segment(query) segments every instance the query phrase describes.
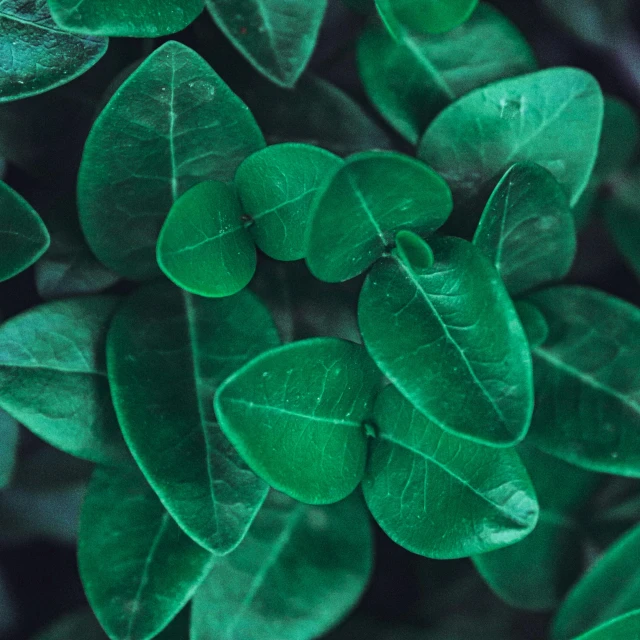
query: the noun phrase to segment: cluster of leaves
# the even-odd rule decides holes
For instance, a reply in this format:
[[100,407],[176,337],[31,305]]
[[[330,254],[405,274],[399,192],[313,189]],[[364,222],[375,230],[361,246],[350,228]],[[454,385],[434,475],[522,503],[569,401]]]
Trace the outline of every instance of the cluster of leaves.
[[[372,517],[394,543],[433,560],[471,557],[483,579],[509,605],[532,610],[554,610],[582,568],[583,510],[605,474],[640,478],[640,309],[599,290],[557,283],[568,274],[576,254],[576,230],[594,211],[603,214],[626,259],[640,271],[638,210],[640,175],[633,167],[640,129],[629,106],[603,94],[592,75],[571,67],[538,70],[534,55],[516,27],[493,7],[473,0],[382,0],[348,3],[371,15],[357,45],[358,65],[367,96],[392,129],[417,149],[417,159],[391,150],[347,97],[314,77],[300,77],[313,51],[327,3],[302,0],[206,0],[206,7],[220,29],[263,76],[329,105],[324,115],[345,117],[334,140],[312,144],[314,122],[301,135],[278,135],[278,124],[263,124],[200,54],[172,39],[128,67],[110,85],[84,145],[77,181],[77,218],[47,225],[14,189],[0,182],[0,281],[11,278],[35,263],[38,291],[47,301],[0,324],[0,476],[5,486],[12,478],[19,423],[60,451],[96,464],[81,508],[78,565],[91,609],[64,620],[41,638],[109,636],[112,640],[309,639],[323,634],[353,608],[367,585],[373,567]],[[203,1],[5,0],[0,3],[0,44],[12,57],[0,70],[0,101],[10,103],[54,89],[82,74],[107,52],[108,36],[158,37],[182,30],[202,12]],[[633,638],[640,628],[640,598],[633,587],[640,533],[636,527],[616,541],[562,602],[552,625],[555,640]],[[299,317],[308,295],[325,310]],[[3,152],[17,166],[21,160],[5,142]],[[286,263],[306,264],[302,280]],[[367,142],[351,143],[364,130]]]

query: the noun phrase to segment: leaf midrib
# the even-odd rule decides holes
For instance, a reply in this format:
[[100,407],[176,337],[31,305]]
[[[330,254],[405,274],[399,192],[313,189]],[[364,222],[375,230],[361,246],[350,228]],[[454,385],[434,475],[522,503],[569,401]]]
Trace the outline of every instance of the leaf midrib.
[[20,24],[56,34],[63,37],[69,37],[84,41],[84,40],[88,39],[76,34],[68,31],[62,30],[54,26],[48,26],[44,24],[21,18],[14,14],[10,14],[0,10],[0,19],[2,18],[19,23]]

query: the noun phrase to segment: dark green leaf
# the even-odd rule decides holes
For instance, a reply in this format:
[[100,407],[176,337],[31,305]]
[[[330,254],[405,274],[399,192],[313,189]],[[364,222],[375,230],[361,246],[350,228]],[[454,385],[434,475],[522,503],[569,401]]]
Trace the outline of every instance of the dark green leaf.
[[580,636],[575,640],[637,640],[640,636],[640,611],[634,611],[611,620]]
[[146,59],[115,93],[94,124],[86,144],[78,180],[78,201],[81,223],[91,249],[103,263],[118,273],[136,279],[152,277],[159,272],[155,252],[158,233],[171,207],[181,194],[200,182],[210,179],[231,181],[237,167],[246,156],[264,146],[262,135],[248,109],[229,89],[203,59],[191,50],[176,42],[168,42]]
[[107,327],[117,302],[117,297],[93,296],[48,303],[30,310],[4,323],[0,328],[0,406],[37,435],[56,447],[73,455],[96,462],[111,464],[125,462],[129,459],[112,406],[104,359],[104,349]]
[[317,278],[329,282],[338,282],[353,278],[365,270],[387,251],[394,241],[395,232],[401,229],[410,229],[426,237],[438,229],[446,220],[452,209],[451,193],[443,179],[428,167],[415,159],[393,152],[369,152],[351,156],[314,201],[311,224],[308,230],[307,263],[311,271]]
[[566,275],[571,267],[576,251],[576,236],[574,220],[566,195],[557,181],[549,171],[533,163],[518,163],[508,170],[495,189],[484,210],[473,240],[474,244],[484,252],[497,269],[511,295],[516,296],[541,284],[560,279]]
[[336,156],[318,147],[296,143],[290,143],[271,146],[252,155],[243,162],[236,173],[235,182],[246,214],[251,217],[250,231],[258,247],[268,255],[278,260],[290,261],[304,258],[306,254],[305,236],[309,225],[312,200],[319,189],[344,163]]
[[50,15],[46,0],[4,0],[0,7],[0,48],[3,60],[0,64],[0,102],[19,99],[45,92],[75,79],[94,65],[107,51],[108,39],[73,34],[57,26]]
[[105,640],[108,638],[90,609],[82,609],[63,616],[31,639],[34,640],[69,640],[73,638],[84,640]]
[[355,495],[337,504],[328,506],[312,506],[301,504],[273,491],[241,544],[232,554],[216,559],[210,575],[194,597],[191,640],[309,640],[319,636],[336,623],[356,604],[368,581],[373,565],[372,533],[367,514],[359,496]]
[[334,338],[318,338],[292,343],[260,355],[230,377],[220,386],[215,399],[216,413],[224,432],[253,470],[272,486],[303,502],[314,504],[337,502],[351,493],[361,480],[365,468],[367,444],[363,422],[369,417],[379,384],[380,374],[362,346]]
[[460,25],[468,19],[478,4],[478,0],[375,0],[378,11],[389,30],[394,33],[400,33],[405,29],[427,34],[441,34],[451,30]]
[[522,439],[528,429],[533,403],[531,360],[527,339],[505,288],[496,271],[478,249],[460,238],[441,238],[433,241],[432,245],[436,260],[433,267],[422,269],[395,256],[381,260],[375,265],[365,281],[359,300],[359,323],[365,346],[383,372],[406,398],[431,421],[448,431],[481,443],[496,446],[509,446]]
[[352,10],[363,14],[367,14],[373,11],[375,6],[374,4],[374,0],[342,0],[343,4],[344,4]]
[[550,331],[544,316],[537,307],[523,300],[515,301],[515,307],[527,336],[529,343],[532,348],[537,347],[543,343],[547,338]]
[[19,433],[19,427],[17,421],[4,411],[0,410],[0,489],[6,487],[10,482],[13,475],[17,450]]

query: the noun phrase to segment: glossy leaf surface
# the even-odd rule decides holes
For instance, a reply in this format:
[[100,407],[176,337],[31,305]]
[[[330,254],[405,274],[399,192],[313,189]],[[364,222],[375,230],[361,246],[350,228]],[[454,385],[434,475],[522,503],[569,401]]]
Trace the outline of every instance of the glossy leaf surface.
[[267,311],[248,290],[229,298],[210,300],[185,294],[166,282],[143,288],[131,296],[118,312],[109,331],[107,350],[108,365],[114,403],[125,438],[142,470],[168,510],[186,532],[206,548],[219,553],[228,552],[241,540],[267,492],[267,487],[244,463],[220,429],[213,411],[213,397],[218,385],[245,362],[264,350],[278,344],[277,332]]
[[241,0],[206,0],[206,6],[219,27],[237,48],[252,64],[258,70],[273,82],[285,87],[292,87],[304,70],[313,52],[327,5],[327,0]]
[[11,278],[30,266],[39,259],[49,246],[50,240],[49,234],[42,220],[33,208],[15,191],[3,182],[0,182],[0,282]]
[[395,232],[401,229],[410,229],[421,235],[430,235],[445,222],[453,206],[449,188],[442,178],[422,163],[407,156],[392,152],[370,152],[351,156],[314,201],[311,224],[308,231],[307,266],[316,277],[327,282],[339,282],[353,278],[364,271],[394,243]]
[[58,27],[52,18],[46,0],[4,0],[0,5],[0,48],[2,55],[0,66],[0,103],[24,98],[48,91],[75,79],[94,65],[107,51],[108,39],[74,34]]
[[405,30],[393,37],[382,25],[372,23],[364,31],[358,43],[358,61],[360,74],[369,98],[387,121],[402,135],[414,145],[436,114],[464,94],[497,80],[530,72],[536,70],[536,61],[528,44],[512,23],[490,5],[481,4],[468,21],[453,31],[443,35],[423,35]]
[[478,4],[478,0],[375,0],[378,11],[388,28],[395,33],[404,28],[422,33],[433,34],[441,34],[457,27],[468,19]]
[[[493,550],[518,541],[531,532],[537,520],[538,507],[534,491],[525,469],[514,450],[489,447],[449,434],[422,415],[392,386],[387,386],[375,403],[374,418],[378,432],[371,444],[369,463],[363,485],[364,494],[370,510],[384,531],[397,543],[415,553],[438,559],[457,558]],[[461,519],[455,513],[465,513]]]
[[86,595],[97,618],[112,640],[147,640],[154,637],[170,622],[189,600],[207,574],[212,564],[212,555],[189,538],[172,519],[138,470],[132,467],[118,470],[98,467],[94,473],[82,508],[78,552],[79,571]]
[[317,637],[339,621],[355,604],[365,588],[372,570],[373,558],[372,531],[366,511],[360,497],[355,495],[337,504],[326,506],[309,506],[272,491],[242,544],[232,553],[216,560],[210,575],[194,597],[191,640],[304,640]]
[[634,611],[627,614],[615,618],[580,636],[575,640],[636,640],[640,635],[640,611]]
[[78,180],[78,202],[81,224],[91,249],[105,265],[124,276],[135,279],[149,278],[159,273],[155,252],[159,231],[172,205],[185,191],[205,180],[231,181],[237,167],[246,156],[264,146],[264,140],[249,110],[229,89],[205,61],[190,49],[176,42],[168,42],[146,59],[115,93],[94,124],[86,143]]
[[550,172],[536,164],[520,163],[508,170],[494,191],[485,208],[474,237],[473,243],[483,251],[495,266],[511,295],[516,296],[539,285],[560,279],[566,275],[571,267],[576,251],[576,236],[574,220],[567,198],[559,184]]
[[363,346],[334,338],[318,338],[293,343],[261,354],[225,381],[218,391],[215,399],[216,413],[224,432],[252,469],[273,487],[303,502],[314,504],[337,502],[351,493],[361,480],[365,468],[367,444],[363,422],[369,417],[381,377]]
[[207,181],[198,184],[180,197],[173,205],[159,235],[157,250],[158,263],[165,274],[176,284],[188,292],[208,297],[224,297],[238,292],[248,284],[255,271],[257,259],[254,243],[242,220],[243,213],[240,202],[234,188],[222,182]]
[[117,298],[108,296],[93,296],[44,304],[15,317],[0,326],[0,406],[37,435],[56,447],[76,456],[96,462],[111,464],[130,460],[112,407],[104,357],[104,348],[108,324],[117,302]]
[[0,489],[6,487],[11,480],[15,465],[19,433],[19,426],[16,420],[3,410],[0,410]]
[[271,146],[252,155],[243,162],[236,173],[235,182],[246,214],[251,217],[250,232],[259,248],[268,255],[278,260],[290,261],[304,258],[306,254],[305,238],[310,219],[312,200],[319,189],[344,164],[337,156],[318,147],[296,143],[290,143]]
[[454,434],[493,446],[509,446],[522,439],[528,429],[533,403],[531,360],[526,336],[504,286],[495,270],[477,248],[461,239],[442,238],[431,242],[436,261],[431,267],[423,268],[397,257],[381,260],[371,269],[360,295],[358,313],[360,327],[365,346],[385,375],[414,406],[437,425]]

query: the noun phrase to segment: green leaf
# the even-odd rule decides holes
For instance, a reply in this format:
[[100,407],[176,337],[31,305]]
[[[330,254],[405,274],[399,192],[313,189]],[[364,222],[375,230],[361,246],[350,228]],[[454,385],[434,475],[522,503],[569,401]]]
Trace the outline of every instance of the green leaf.
[[11,416],[4,411],[0,410],[0,489],[6,487],[10,482],[12,478],[14,470],[18,445],[19,431],[19,425]]
[[372,23],[365,29],[358,43],[358,62],[360,74],[369,98],[392,127],[413,144],[417,144],[419,137],[438,112],[466,93],[500,79],[534,71],[537,65],[530,47],[515,26],[499,12],[488,4],[480,4],[469,20],[457,29],[444,35],[422,35],[402,30],[395,38],[382,26]]
[[396,255],[379,261],[370,272],[360,294],[358,313],[361,332],[367,350],[386,376],[413,405],[435,424],[456,435],[492,446],[510,446],[523,438],[528,428],[533,404],[531,360],[527,339],[506,290],[497,273],[480,251],[466,241],[455,238],[440,238],[431,243],[436,260],[432,267],[423,268]]
[[528,339],[529,343],[532,348],[537,347],[543,343],[548,338],[549,330],[545,317],[536,306],[523,300],[519,300],[515,302],[515,307]]
[[337,502],[350,494],[360,482],[365,468],[367,446],[364,423],[369,416],[379,384],[380,374],[362,346],[334,338],[317,338],[292,343],[261,354],[230,377],[220,387],[215,398],[216,413],[224,432],[252,469],[273,487],[303,502],[314,504]]
[[[374,414],[378,437],[372,441],[363,490],[369,508],[377,522],[392,540],[413,552],[433,558],[444,559],[458,558],[493,550],[518,541],[530,533],[536,523],[538,511],[535,493],[525,469],[514,450],[488,447],[448,434],[420,413],[392,386],[387,386],[377,399]],[[452,508],[464,516],[451,517]]]
[[195,186],[180,197],[173,205],[159,235],[157,247],[157,260],[164,273],[176,284],[188,292],[208,297],[224,297],[238,292],[248,284],[255,271],[257,260],[255,245],[242,219],[243,211],[234,187],[221,182],[207,181]]
[[179,196],[201,181],[211,180],[232,181],[237,167],[246,156],[264,146],[264,140],[249,110],[229,89],[203,59],[190,49],[176,42],[168,42],[146,59],[115,93],[96,121],[87,140],[78,179],[78,202],[81,224],[91,249],[106,266],[127,277],[137,279],[153,277],[159,273],[155,252],[159,231],[170,209]]
[[305,258],[306,252],[305,237],[310,220],[311,206],[313,198],[320,188],[344,164],[337,156],[318,147],[296,143],[272,145],[252,155],[241,164],[236,174],[235,182],[246,214],[251,217],[250,232],[259,248],[268,255],[278,260],[289,261]]
[[478,0],[375,0],[377,10],[390,32],[394,34],[402,33],[405,29],[425,34],[441,34],[451,30],[468,20],[478,4]]
[[172,519],[138,470],[134,468],[114,469],[98,467],[93,476],[82,508],[78,549],[78,565],[85,592],[96,617],[112,640],[147,640],[154,637],[171,621],[190,599],[211,568],[213,556],[190,539]]
[[575,640],[636,640],[640,635],[640,611],[634,611],[611,620],[580,636]]
[[307,266],[316,277],[327,282],[340,282],[355,277],[364,271],[388,250],[394,241],[395,232],[401,229],[410,229],[422,235],[430,235],[445,222],[453,207],[450,190],[443,179],[427,166],[412,158],[393,152],[369,152],[351,156],[314,200],[311,224],[308,229]]
[[107,357],[114,404],[125,438],[143,472],[167,509],[186,532],[207,549],[220,553],[228,552],[240,542],[266,495],[267,487],[246,466],[220,429],[213,411],[213,397],[218,385],[245,362],[279,342],[275,327],[265,307],[248,290],[225,299],[213,300],[191,296],[166,283],[146,286],[128,298],[114,318],[108,336]]
[[452,189],[460,224],[466,227],[475,222],[475,209],[484,189],[491,188],[510,166],[518,162],[535,162],[549,170],[560,183],[574,206],[586,187],[596,159],[603,115],[603,97],[597,81],[588,73],[574,68],[555,68],[501,81],[469,93],[443,111],[428,128],[420,143],[418,155],[443,176]]
[[104,359],[104,349],[107,327],[118,300],[109,296],[93,296],[48,303],[34,308],[15,317],[0,326],[0,406],[37,435],[56,447],[75,456],[102,463],[110,464],[128,462],[129,458],[112,406]]
[[0,282],[11,278],[35,263],[43,254],[49,246],[50,238],[46,227],[36,212],[21,196],[5,183],[0,181]]
[[95,35],[146,38],[154,38],[178,32],[187,27],[203,11],[203,0],[138,0],[131,2],[119,0],[48,0],[52,15],[57,24],[71,31]]
[[640,593],[637,588],[639,577],[637,558],[640,553],[640,526],[636,526],[610,547],[572,589],[557,613],[553,623],[551,636],[555,640],[567,640],[613,618],[640,608]]
[[561,187],[551,173],[538,165],[530,163],[519,163],[510,168],[498,184],[485,207],[473,240],[474,244],[484,252],[497,269],[511,295],[516,296],[539,285],[563,278],[571,268],[576,251],[576,234],[574,220],[567,198]]
[[304,70],[313,52],[327,5],[327,0],[240,0],[206,0],[206,5],[217,25],[236,47],[251,63],[256,69],[274,83],[284,87],[292,87]]
[[67,83],[81,75],[94,65],[107,51],[108,39],[70,33],[57,26],[50,15],[46,0],[4,0],[0,7],[0,48],[3,58],[0,68],[0,103],[20,99],[42,93]]
[[307,640],[320,636],[339,621],[354,606],[364,590],[372,571],[373,557],[373,538],[368,516],[359,496],[355,495],[337,504],[326,506],[305,505],[272,491],[244,541],[232,554],[216,559],[210,575],[197,592],[193,604],[191,640]]
[[637,364],[640,360],[640,310],[633,306],[606,293],[579,286],[561,286],[534,293],[527,299],[543,313],[549,328],[549,335],[545,342],[533,349],[536,402],[529,436],[532,444],[550,454],[583,468],[640,478],[640,381]]

